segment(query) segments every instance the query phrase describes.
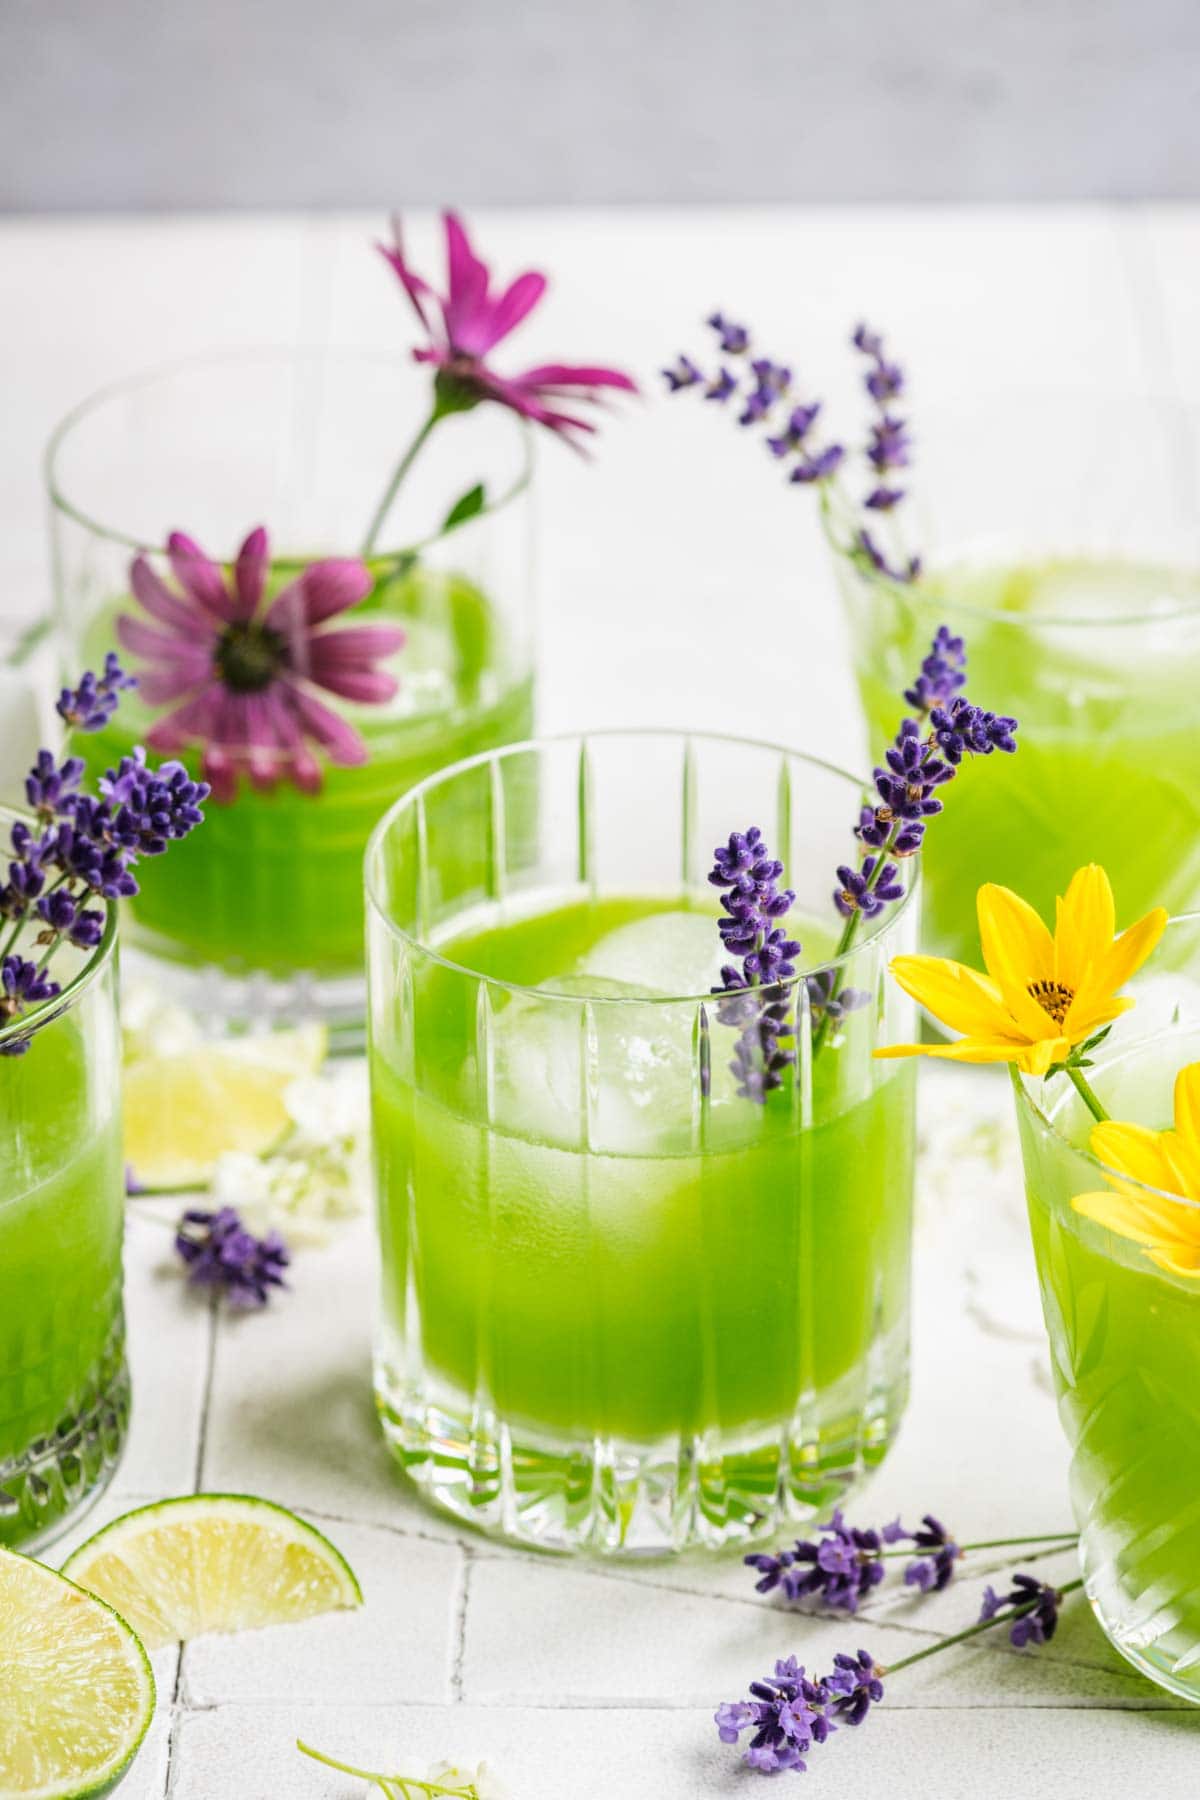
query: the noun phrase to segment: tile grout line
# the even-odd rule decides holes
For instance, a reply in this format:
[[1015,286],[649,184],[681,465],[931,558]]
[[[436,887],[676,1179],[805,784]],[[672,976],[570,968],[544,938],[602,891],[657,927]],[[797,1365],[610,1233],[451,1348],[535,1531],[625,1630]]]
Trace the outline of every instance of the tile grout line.
[[[192,1493],[199,1493],[202,1489],[209,1420],[214,1385],[218,1331],[218,1298],[214,1293],[209,1300],[204,1371],[195,1458],[192,1473]],[[180,1728],[191,1710],[184,1682],[186,1645],[180,1644],[171,1698],[171,1720],[168,1735],[167,1760],[163,1792],[165,1800],[172,1800],[178,1775],[178,1736]]]
[[449,1678],[451,1704],[464,1705],[464,1672],[471,1579],[476,1557],[474,1548],[465,1544],[462,1547],[462,1570],[454,1616],[454,1639]]

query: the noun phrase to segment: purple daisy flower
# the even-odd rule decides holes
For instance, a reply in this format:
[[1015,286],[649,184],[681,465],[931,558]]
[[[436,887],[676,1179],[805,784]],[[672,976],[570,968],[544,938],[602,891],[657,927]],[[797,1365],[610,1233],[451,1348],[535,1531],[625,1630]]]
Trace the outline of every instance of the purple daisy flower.
[[329,629],[329,621],[362,601],[373,582],[364,563],[342,558],[313,562],[272,600],[265,601],[270,549],[266,531],[259,526],[248,535],[228,576],[191,539],[176,531],[168,539],[167,553],[177,587],[170,587],[141,554],[129,571],[133,596],[154,624],[129,613],[118,616],[120,643],[146,663],[138,683],[148,704],[170,706],[146,736],[152,749],[169,752],[200,745],[202,774],[218,801],[232,801],[240,775],[266,791],[286,779],[306,793],[319,790],[323,773],[314,746],[342,767],[362,764],[368,753],[359,732],[318,697],[321,691],[358,704],[379,704],[396,694],[397,680],[376,665],[399,650],[405,636],[397,626],[375,624]]

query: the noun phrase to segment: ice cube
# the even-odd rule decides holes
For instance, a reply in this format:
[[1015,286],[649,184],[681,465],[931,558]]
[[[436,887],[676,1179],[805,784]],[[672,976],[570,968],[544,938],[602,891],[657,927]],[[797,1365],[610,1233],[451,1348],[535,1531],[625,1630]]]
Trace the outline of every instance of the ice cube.
[[[496,1124],[503,1130],[565,1148],[643,1155],[670,1142],[677,1148],[688,1141],[697,1099],[694,1006],[656,1002],[644,986],[591,974],[568,976],[545,984],[545,999],[515,993],[496,1008],[491,1023]],[[728,1082],[725,1069],[715,1070],[714,1091],[724,1095]]]
[[720,982],[720,967],[729,960],[717,932],[716,918],[689,911],[679,910],[655,914],[618,928],[601,937],[580,961],[580,973],[642,987],[658,995],[695,996],[707,993]]

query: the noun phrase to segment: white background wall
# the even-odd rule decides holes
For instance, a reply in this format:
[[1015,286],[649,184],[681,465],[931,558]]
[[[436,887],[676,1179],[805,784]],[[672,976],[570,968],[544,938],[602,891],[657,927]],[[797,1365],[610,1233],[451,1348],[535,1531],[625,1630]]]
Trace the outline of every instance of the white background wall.
[[1193,0],[502,0],[7,0],[0,0],[0,209],[146,209],[410,204],[454,197],[463,204],[627,200],[1187,198],[1200,188],[1200,2]]

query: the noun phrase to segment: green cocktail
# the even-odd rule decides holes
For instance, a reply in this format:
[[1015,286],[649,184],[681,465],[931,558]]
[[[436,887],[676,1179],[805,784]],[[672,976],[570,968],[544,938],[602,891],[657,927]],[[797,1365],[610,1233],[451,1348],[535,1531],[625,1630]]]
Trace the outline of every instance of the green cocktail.
[[[0,1055],[0,1544],[29,1546],[52,1536],[107,1479],[119,1454],[129,1409],[121,1299],[124,1180],[120,1129],[119,1062],[115,1006],[114,921],[110,918],[102,945],[64,988],[62,997],[41,1010],[25,1055]],[[17,1034],[17,1026],[0,1028],[0,1049]]]
[[[173,965],[156,971],[184,1002],[211,1019],[248,1026],[314,1015],[359,1034],[363,1015],[361,858],[372,826],[400,792],[449,761],[529,735],[532,711],[532,450],[528,427],[499,406],[444,419],[407,475],[368,562],[371,590],[357,576],[373,513],[430,402],[430,372],[402,357],[277,351],[196,360],[145,375],[86,401],[57,431],[47,460],[62,648],[67,669],[98,668],[120,640],[124,661],[144,682],[105,729],[72,745],[97,775],[160,726],[172,744],[150,737],[152,751],[179,756],[197,776],[206,748],[238,773],[208,803],[206,831],[144,871],[125,941]],[[313,562],[333,558],[356,565],[336,606],[305,589],[299,606],[270,626],[270,604]],[[261,525],[270,544],[263,582],[248,606],[228,561]],[[354,657],[321,646],[401,627],[406,641]],[[207,604],[188,588],[188,569],[232,598]],[[310,712],[279,710],[281,668]],[[176,531],[203,548],[201,555],[164,551]]]
[[[1200,1701],[1200,1278],[1159,1266],[1133,1238],[1081,1213],[1071,1202],[1078,1196],[1113,1192],[1113,1181],[1088,1148],[1093,1120],[1062,1079],[1048,1083],[1019,1082],[1017,1099],[1031,1224],[1061,1417],[1072,1449],[1071,1488],[1087,1590],[1098,1618],[1117,1648],[1157,1683]],[[1088,1075],[1104,1106],[1114,1118],[1162,1131],[1172,1123],[1172,1086],[1181,1067],[1200,1058],[1200,1013],[1193,984],[1161,975],[1146,982],[1148,998],[1114,1033],[1116,1045]],[[1182,1197],[1160,1201],[1168,1216],[1174,1213],[1186,1235],[1200,1241],[1200,1207]],[[1163,943],[1179,961],[1184,932],[1195,949],[1200,939],[1194,924],[1174,924]]]
[[1157,903],[1179,911],[1200,895],[1200,736],[1195,727],[1195,694],[1200,683],[1200,570],[1080,555],[1013,564],[964,563],[939,567],[914,588],[865,575],[839,556],[835,559],[850,626],[854,663],[874,755],[878,755],[894,734],[896,701],[942,622],[966,639],[968,691],[974,702],[1020,718],[1020,754],[986,770],[965,764],[956,783],[954,802],[931,834],[924,858],[924,948],[968,963],[976,960],[973,897],[977,883],[993,880],[1014,888],[1046,917],[1075,869],[1100,860],[1110,873],[1121,917],[1137,917]]
[[[305,794],[285,778],[264,792],[244,781],[231,804],[208,803],[205,830],[141,873],[141,892],[129,907],[131,943],[174,961],[214,965],[235,975],[261,971],[281,979],[303,973],[320,982],[358,976],[363,962],[362,859],[369,833],[395,797],[444,764],[529,735],[532,723],[533,677],[484,595],[466,577],[417,568],[395,578],[383,563],[375,567],[377,589],[355,614],[355,622],[399,624],[406,643],[387,665],[399,684],[394,700],[384,705],[339,707],[365,741],[369,760],[360,768],[327,767],[319,794]],[[74,746],[96,776],[142,743],[158,714],[134,690],[104,731],[79,738]],[[129,599],[95,621],[83,660],[97,668],[116,639],[115,615],[139,610]],[[200,775],[198,749],[181,755],[192,774]],[[282,586],[295,569],[293,564],[275,575],[271,587]]]
[[[434,778],[384,820],[368,853],[372,1089],[383,1285],[376,1388],[385,1430],[401,1462],[430,1496],[472,1522],[545,1547],[656,1550],[737,1540],[828,1503],[885,1453],[906,1394],[913,1125],[912,1070],[870,1057],[881,1034],[881,967],[910,931],[908,910],[860,948],[836,980],[873,996],[761,1106],[740,1095],[728,1066],[737,1036],[710,997],[723,961],[715,897],[688,866],[729,801],[715,774],[723,758],[741,769],[741,806],[753,808],[785,769],[796,828],[819,836],[813,787],[836,794],[841,831],[855,814],[856,784],[816,765],[753,747],[618,734],[583,747],[575,740],[499,754]],[[597,871],[611,861],[605,826],[645,839],[637,882],[589,880],[575,853],[590,840]],[[793,917],[808,972],[821,971],[838,927],[828,905],[825,922]],[[690,766],[688,853],[659,803]],[[561,803],[577,814],[565,868],[554,840]],[[620,824],[625,783],[639,792],[643,828]],[[801,976],[793,988],[807,1046],[812,998]],[[809,903],[820,904],[820,850]],[[713,776],[696,774],[696,743]]]

